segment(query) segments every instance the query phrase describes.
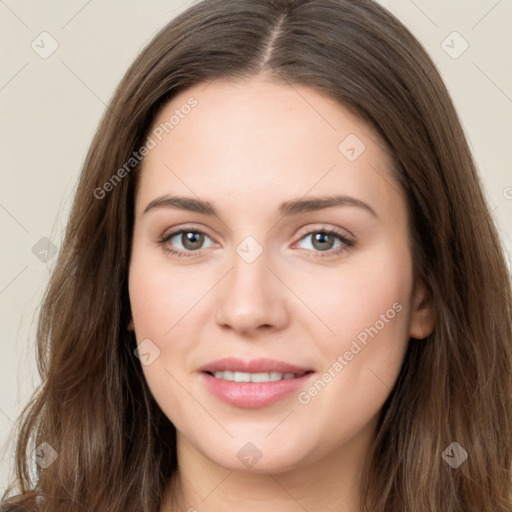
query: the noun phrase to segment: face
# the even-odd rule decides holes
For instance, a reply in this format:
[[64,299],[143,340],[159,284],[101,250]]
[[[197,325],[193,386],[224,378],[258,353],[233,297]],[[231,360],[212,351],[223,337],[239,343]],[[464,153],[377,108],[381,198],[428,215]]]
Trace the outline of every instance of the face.
[[182,92],[166,105],[152,129],[137,191],[129,287],[133,321],[144,376],[159,406],[177,429],[178,444],[227,469],[251,471],[284,471],[338,454],[349,457],[374,436],[377,417],[399,373],[409,337],[422,338],[432,332],[433,320],[425,288],[413,278],[406,203],[393,176],[392,162],[375,133],[335,101],[307,87],[290,86],[257,77],[247,81],[220,81],[199,85]]

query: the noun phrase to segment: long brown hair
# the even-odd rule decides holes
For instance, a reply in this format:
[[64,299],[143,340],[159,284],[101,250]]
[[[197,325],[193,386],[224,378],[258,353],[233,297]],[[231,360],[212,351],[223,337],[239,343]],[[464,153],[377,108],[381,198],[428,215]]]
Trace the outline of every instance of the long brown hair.
[[[135,178],[140,165],[127,168],[121,179],[104,186],[145,142],[156,115],[169,99],[191,85],[220,78],[247,78],[263,72],[283,83],[306,85],[335,99],[369,125],[380,136],[395,163],[396,178],[408,201],[415,274],[426,282],[434,304],[437,325],[427,340],[410,340],[401,373],[382,411],[377,435],[366,462],[361,491],[364,510],[372,512],[510,512],[512,495],[512,302],[509,271],[468,145],[447,89],[427,53],[400,21],[372,0],[207,0],[190,7],[160,31],[132,64],[119,85],[103,117],[84,164],[60,253],[40,313],[37,335],[37,354],[42,383],[20,416],[15,459],[15,480],[4,494],[4,499],[19,491],[4,504],[20,504],[11,510],[158,512],[164,489],[177,467],[175,430],[153,399],[134,353],[136,337],[126,329],[130,316],[127,278],[133,223]],[[59,454],[56,460],[45,468],[33,463],[32,450],[45,442]],[[441,455],[454,441],[466,450],[469,458],[456,469],[450,466]]]

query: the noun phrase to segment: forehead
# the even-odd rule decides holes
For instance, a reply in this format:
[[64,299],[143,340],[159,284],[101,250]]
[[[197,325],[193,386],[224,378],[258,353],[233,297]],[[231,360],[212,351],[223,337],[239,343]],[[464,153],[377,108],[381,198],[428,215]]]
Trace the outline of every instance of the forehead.
[[239,198],[238,206],[261,205],[307,194],[343,193],[350,192],[377,203],[381,209],[396,204],[398,189],[392,178],[393,164],[384,146],[372,129],[354,116],[335,100],[307,87],[276,82],[261,78],[234,81],[222,80],[195,85],[176,96],[161,110],[150,133],[154,146],[144,159],[137,198],[147,202],[164,193],[182,193],[209,198],[221,193],[220,199]]

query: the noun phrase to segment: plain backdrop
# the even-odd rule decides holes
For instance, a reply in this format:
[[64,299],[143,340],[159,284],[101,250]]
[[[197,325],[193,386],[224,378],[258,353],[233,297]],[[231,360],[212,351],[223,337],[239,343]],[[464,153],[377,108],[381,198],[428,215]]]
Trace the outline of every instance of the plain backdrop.
[[[0,277],[0,350],[0,493],[4,490],[11,471],[17,416],[40,381],[35,361],[34,331],[36,315],[45,286],[56,259],[52,252],[40,253],[49,239],[58,251],[77,179],[87,150],[101,116],[118,82],[135,56],[160,28],[192,3],[176,0],[160,1],[70,0],[58,2],[0,0],[0,30],[3,52],[0,68],[1,165],[0,220],[2,237]],[[512,175],[509,155],[512,142],[512,0],[389,0],[381,2],[401,20],[423,44],[438,67],[452,95],[472,149],[509,259],[512,245]]]

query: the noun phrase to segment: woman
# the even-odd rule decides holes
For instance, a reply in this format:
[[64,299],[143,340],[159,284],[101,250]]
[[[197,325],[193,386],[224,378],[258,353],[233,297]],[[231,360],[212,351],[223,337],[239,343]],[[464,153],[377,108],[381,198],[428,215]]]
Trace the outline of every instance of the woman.
[[[61,251],[40,315],[38,338],[42,385],[23,415],[16,460],[18,495],[5,501],[5,510],[115,510],[132,511],[221,510],[458,511],[510,512],[512,447],[511,310],[510,279],[501,247],[460,122],[440,76],[422,47],[399,21],[373,1],[313,0],[212,0],[193,5],[163,29],[134,62],[119,85],[93,141],[83,169]],[[33,441],[36,478],[31,479],[27,449]]]

